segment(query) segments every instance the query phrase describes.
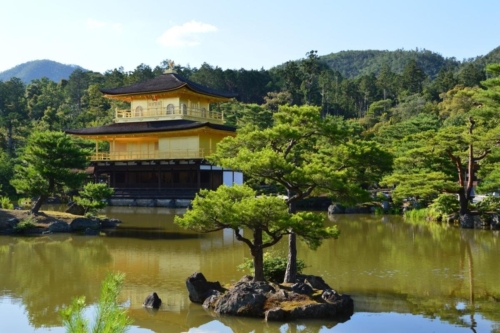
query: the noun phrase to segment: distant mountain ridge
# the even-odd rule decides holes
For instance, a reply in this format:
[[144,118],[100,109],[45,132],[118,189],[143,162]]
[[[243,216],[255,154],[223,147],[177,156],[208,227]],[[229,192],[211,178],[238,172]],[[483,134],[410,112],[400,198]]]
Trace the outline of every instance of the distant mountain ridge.
[[55,82],[58,82],[62,79],[68,79],[72,72],[77,69],[85,70],[81,67],[76,65],[67,65],[54,61],[44,59],[46,60],[36,60],[27,62],[16,66],[6,71],[0,72],[0,81],[6,81],[14,77],[20,78],[26,84],[30,82],[34,79],[39,79],[43,77],[46,77]]
[[384,64],[388,64],[392,71],[396,73],[402,73],[407,63],[411,60],[415,60],[420,68],[431,78],[435,78],[442,67],[449,68],[458,70],[462,66],[467,63],[472,63],[482,68],[487,64],[500,62],[500,46],[485,55],[459,62],[455,57],[446,58],[439,54],[425,49],[385,51],[377,50],[351,51],[342,51],[321,56],[320,59],[328,65],[331,69],[339,71],[343,77],[352,78],[373,73],[378,73]]
[[[383,65],[387,64],[394,73],[402,73],[405,67],[410,60],[415,60],[420,68],[432,79],[436,77],[439,72],[442,68],[451,68],[458,71],[465,64],[471,63],[481,68],[490,63],[500,63],[500,46],[485,55],[460,61],[453,57],[445,58],[440,54],[425,49],[407,50],[398,50],[392,51],[384,50],[342,51],[321,56],[319,60],[326,64],[333,70],[339,71],[344,78],[353,78],[379,72]],[[0,73],[0,81],[6,81],[13,77],[17,77],[27,84],[32,80],[46,77],[55,82],[59,82],[62,79],[68,79],[72,72],[76,69],[87,70],[77,65],[69,65],[63,64],[50,60],[34,60],[16,66],[10,69]],[[284,64],[273,67],[278,68]]]

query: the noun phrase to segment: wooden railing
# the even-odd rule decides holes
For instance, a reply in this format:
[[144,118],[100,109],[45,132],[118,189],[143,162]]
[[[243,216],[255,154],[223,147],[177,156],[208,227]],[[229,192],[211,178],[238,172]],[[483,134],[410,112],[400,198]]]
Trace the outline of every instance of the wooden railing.
[[178,149],[180,150],[160,151],[142,152],[138,151],[122,152],[101,152],[95,153],[91,158],[92,161],[120,161],[143,160],[168,159],[184,159],[195,158],[197,159],[205,157],[205,153],[204,149]]
[[114,193],[112,197],[113,199],[121,198],[160,198],[183,199],[193,199],[199,190],[198,188],[148,188],[129,188],[123,189],[114,187]]
[[218,122],[223,122],[223,112],[211,111],[203,109],[194,109],[181,107],[174,107],[171,105],[166,107],[150,108],[144,108],[138,107],[134,110],[126,109],[128,110],[115,110],[115,119],[120,119],[129,118],[133,119],[154,118],[179,119],[190,117],[210,120],[214,120]]

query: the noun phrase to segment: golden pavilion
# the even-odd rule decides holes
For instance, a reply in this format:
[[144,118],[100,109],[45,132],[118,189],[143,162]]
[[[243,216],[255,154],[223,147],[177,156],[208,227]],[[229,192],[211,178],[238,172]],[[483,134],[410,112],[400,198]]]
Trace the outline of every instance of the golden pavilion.
[[224,169],[210,164],[204,159],[216,150],[217,143],[227,136],[235,136],[235,128],[225,125],[223,113],[210,109],[212,104],[231,100],[236,95],[208,88],[181,77],[171,69],[151,80],[119,88],[101,90],[105,97],[130,103],[130,109],[115,111],[114,124],[99,127],[67,130],[68,134],[95,141],[95,152],[91,159],[91,165],[88,170],[97,181],[106,182],[115,190],[114,198],[159,200],[160,199],[192,199],[200,189],[215,189],[222,184],[243,183],[242,173]]

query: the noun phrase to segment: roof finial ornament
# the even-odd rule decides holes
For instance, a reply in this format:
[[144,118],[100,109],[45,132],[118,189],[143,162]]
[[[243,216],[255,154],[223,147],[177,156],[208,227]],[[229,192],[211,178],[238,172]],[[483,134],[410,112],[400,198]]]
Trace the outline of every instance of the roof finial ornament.
[[165,69],[164,74],[175,73],[177,73],[174,69],[175,64],[173,60],[168,60],[168,67],[169,68]]

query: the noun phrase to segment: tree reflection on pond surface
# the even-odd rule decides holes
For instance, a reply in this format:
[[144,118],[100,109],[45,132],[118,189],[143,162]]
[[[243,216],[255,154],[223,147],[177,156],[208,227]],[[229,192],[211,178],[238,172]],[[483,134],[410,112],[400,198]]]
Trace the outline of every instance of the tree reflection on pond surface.
[[[185,279],[194,272],[200,270],[210,281],[236,282],[244,273],[235,268],[251,255],[228,231],[199,235],[182,229],[173,224],[173,216],[184,211],[154,208],[109,207],[106,215],[123,220],[123,224],[101,237],[73,235],[53,235],[38,237],[0,237],[0,308],[6,327],[16,327],[16,332],[62,331],[58,310],[69,303],[72,297],[84,295],[90,305],[97,300],[101,282],[108,271],[121,271],[127,275],[120,298],[134,322],[131,332],[329,332],[390,332],[413,331],[466,332],[500,332],[500,288],[498,284],[500,245],[498,232],[466,230],[423,221],[415,223],[404,222],[399,216],[335,216],[326,222],[338,224],[342,232],[339,240],[328,240],[316,251],[308,250],[304,244],[298,244],[299,257],[308,265],[304,273],[322,275],[326,282],[341,293],[351,294],[355,302],[355,315],[345,323],[321,321],[306,321],[287,323],[265,323],[262,319],[248,318],[218,317],[188,300]],[[142,308],[143,299],[155,290],[164,302],[158,313],[151,313]],[[287,243],[281,242],[274,251],[284,253]]]

